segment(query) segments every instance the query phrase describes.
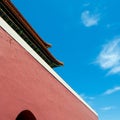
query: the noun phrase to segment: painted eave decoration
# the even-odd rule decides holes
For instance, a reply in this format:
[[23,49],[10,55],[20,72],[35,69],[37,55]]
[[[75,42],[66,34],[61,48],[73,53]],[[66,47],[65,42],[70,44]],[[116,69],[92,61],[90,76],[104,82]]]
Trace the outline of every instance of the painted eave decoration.
[[53,68],[53,67],[57,67],[63,65],[63,63],[55,59],[53,55],[49,52],[47,48],[50,47],[51,47],[51,45],[47,43],[43,40],[40,37],[33,29],[20,13],[17,9],[12,3],[10,0],[1,0],[0,3],[0,14],[3,19],[20,35],[24,40],[24,41],[28,43],[36,53],[46,61],[49,66]]

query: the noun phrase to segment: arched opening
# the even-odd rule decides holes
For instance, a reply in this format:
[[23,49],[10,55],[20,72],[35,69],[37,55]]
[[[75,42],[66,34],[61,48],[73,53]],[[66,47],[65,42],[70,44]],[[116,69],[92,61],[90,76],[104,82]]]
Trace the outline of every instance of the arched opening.
[[17,117],[16,120],[36,120],[36,119],[32,112],[28,110],[26,110],[22,111]]

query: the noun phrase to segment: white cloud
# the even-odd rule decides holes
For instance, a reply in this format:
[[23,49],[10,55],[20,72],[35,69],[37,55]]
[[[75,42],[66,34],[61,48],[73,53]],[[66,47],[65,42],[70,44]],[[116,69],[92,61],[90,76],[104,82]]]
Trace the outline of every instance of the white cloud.
[[87,96],[84,94],[80,94],[80,98],[81,97],[86,100],[94,100],[95,98],[96,97],[91,97]]
[[91,12],[87,10],[87,11],[82,12],[81,17],[82,22],[86,27],[90,27],[98,24],[98,22],[100,19],[100,18],[99,14],[95,14],[89,13]]
[[120,86],[116,86],[118,87],[114,87],[113,89],[109,89],[106,91],[105,91],[103,95],[109,95],[118,91],[120,91]]
[[87,7],[91,4],[89,3],[84,3],[83,6],[85,7]]
[[108,43],[103,46],[103,48],[97,58],[96,62],[100,67],[104,69],[108,69],[109,70],[108,74],[113,74],[120,73],[120,38],[116,38],[118,39],[115,39]]
[[101,110],[106,111],[114,109],[116,107],[110,106],[105,107],[101,108]]

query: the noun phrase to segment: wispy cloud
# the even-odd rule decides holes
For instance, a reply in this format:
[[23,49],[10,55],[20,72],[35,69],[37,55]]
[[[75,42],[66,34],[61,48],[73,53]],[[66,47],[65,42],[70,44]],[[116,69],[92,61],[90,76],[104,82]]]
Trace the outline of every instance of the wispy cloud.
[[87,10],[83,12],[82,11],[81,17],[82,23],[87,27],[89,27],[97,25],[99,20],[100,20],[100,18],[99,14],[89,13],[91,12]]
[[114,93],[118,91],[120,91],[120,86],[116,86],[118,87],[114,87],[113,89],[109,89],[102,94],[104,95],[109,95]]
[[88,7],[90,4],[91,3],[87,2],[83,4],[84,7]]
[[80,98],[81,97],[86,100],[94,100],[96,98],[94,97],[87,96],[84,94],[80,94]]
[[114,106],[109,106],[101,108],[101,110],[106,111],[111,110],[115,108]]
[[104,69],[108,69],[109,70],[108,75],[111,74],[113,74],[120,73],[120,37],[118,38],[117,38],[108,43],[104,45],[100,53],[97,58],[96,62],[100,67]]
[[80,94],[80,97],[84,100],[91,106],[94,108],[94,102],[93,102],[95,99],[95,97],[87,96],[83,93],[84,94]]

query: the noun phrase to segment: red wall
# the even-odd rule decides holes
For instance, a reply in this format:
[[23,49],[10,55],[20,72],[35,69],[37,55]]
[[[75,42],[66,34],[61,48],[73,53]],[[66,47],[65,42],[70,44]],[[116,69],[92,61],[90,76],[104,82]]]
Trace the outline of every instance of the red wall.
[[81,102],[72,94],[60,83],[43,67],[24,49],[1,28],[0,29],[0,119],[3,120],[15,120],[17,116],[21,111],[25,110],[29,110],[34,114],[37,119],[38,120],[97,120],[97,116],[91,111]]

